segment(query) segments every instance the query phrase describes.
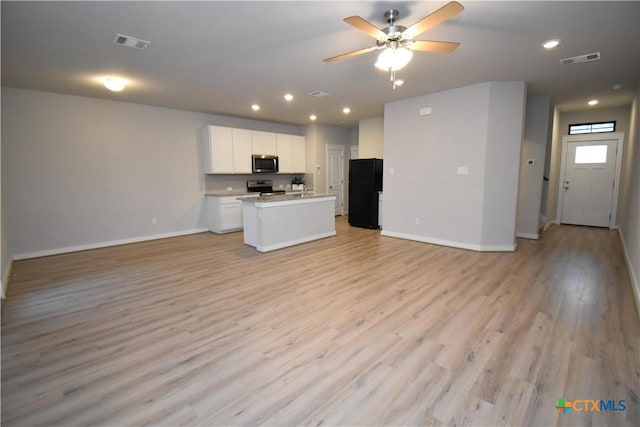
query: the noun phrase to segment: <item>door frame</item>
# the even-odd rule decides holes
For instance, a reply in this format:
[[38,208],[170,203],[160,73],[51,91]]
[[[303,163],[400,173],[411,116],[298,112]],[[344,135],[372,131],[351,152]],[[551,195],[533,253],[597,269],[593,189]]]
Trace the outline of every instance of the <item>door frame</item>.
[[340,208],[340,212],[339,216],[343,216],[344,214],[345,187],[344,183],[345,169],[345,164],[344,160],[345,156],[345,146],[337,144],[327,144],[325,150],[325,188],[327,193],[329,193],[330,180],[328,172],[329,156],[329,152],[333,149],[341,151],[341,166],[340,170],[341,192]]
[[609,224],[609,229],[613,229],[617,228],[617,210],[620,185],[624,132],[615,132],[611,133],[597,133],[577,135],[566,135],[562,137],[562,148],[561,161],[560,178],[558,182],[558,197],[556,213],[556,223],[561,224],[562,213],[564,198],[564,193],[563,189],[565,180],[567,151],[568,143],[575,142],[587,142],[609,140],[616,140],[616,155],[614,175],[614,186],[610,211],[611,214]]

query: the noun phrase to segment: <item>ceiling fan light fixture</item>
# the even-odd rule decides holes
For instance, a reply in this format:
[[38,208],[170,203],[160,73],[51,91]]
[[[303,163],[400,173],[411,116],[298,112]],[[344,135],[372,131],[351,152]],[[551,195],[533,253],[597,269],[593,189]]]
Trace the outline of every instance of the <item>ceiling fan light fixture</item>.
[[412,51],[403,47],[398,48],[387,48],[379,55],[375,66],[380,69],[386,71],[396,71],[405,67],[410,61],[413,55]]

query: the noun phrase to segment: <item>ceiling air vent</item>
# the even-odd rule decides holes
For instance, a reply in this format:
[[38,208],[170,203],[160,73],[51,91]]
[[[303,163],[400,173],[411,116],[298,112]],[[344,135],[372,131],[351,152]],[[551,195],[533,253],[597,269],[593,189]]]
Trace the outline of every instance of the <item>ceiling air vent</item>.
[[592,53],[573,57],[562,59],[560,60],[561,64],[566,65],[577,63],[580,63],[594,61],[601,59],[600,52],[594,52],[596,53]]
[[312,92],[310,92],[309,95],[319,98],[325,97],[330,95],[331,94],[318,90]]
[[151,42],[147,41],[129,36],[117,34],[114,39],[115,44],[134,48],[139,49],[145,49]]

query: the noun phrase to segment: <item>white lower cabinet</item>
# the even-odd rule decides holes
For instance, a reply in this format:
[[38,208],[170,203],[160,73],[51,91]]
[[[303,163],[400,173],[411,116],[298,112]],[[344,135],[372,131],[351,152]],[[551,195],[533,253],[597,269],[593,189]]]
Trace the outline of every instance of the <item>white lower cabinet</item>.
[[242,230],[243,226],[242,211],[242,202],[236,198],[239,196],[207,196],[207,216],[209,231],[220,234],[229,232]]

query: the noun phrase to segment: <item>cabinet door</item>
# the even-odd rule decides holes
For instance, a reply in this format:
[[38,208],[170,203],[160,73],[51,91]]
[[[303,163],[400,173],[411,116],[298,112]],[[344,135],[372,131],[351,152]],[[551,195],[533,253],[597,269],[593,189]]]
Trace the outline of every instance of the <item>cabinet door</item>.
[[291,172],[296,173],[306,173],[306,141],[305,137],[301,136],[297,136],[293,135],[292,138],[292,163]]
[[276,137],[275,133],[253,131],[251,132],[252,140],[252,154],[261,155],[276,155],[277,150]]
[[208,126],[208,140],[204,142],[206,146],[205,153],[205,173],[233,173],[233,156],[232,133],[231,128],[220,127],[216,126]]
[[289,173],[294,172],[293,168],[292,159],[292,135],[277,134],[277,154],[279,158],[279,173]]
[[252,173],[251,157],[252,151],[252,146],[251,131],[239,129],[233,129],[232,133],[233,141],[233,173]]
[[235,203],[224,203],[219,205],[219,217],[220,221],[219,225],[221,231],[227,231],[239,229],[242,229],[243,225],[242,218],[242,206],[240,201],[236,201]]

